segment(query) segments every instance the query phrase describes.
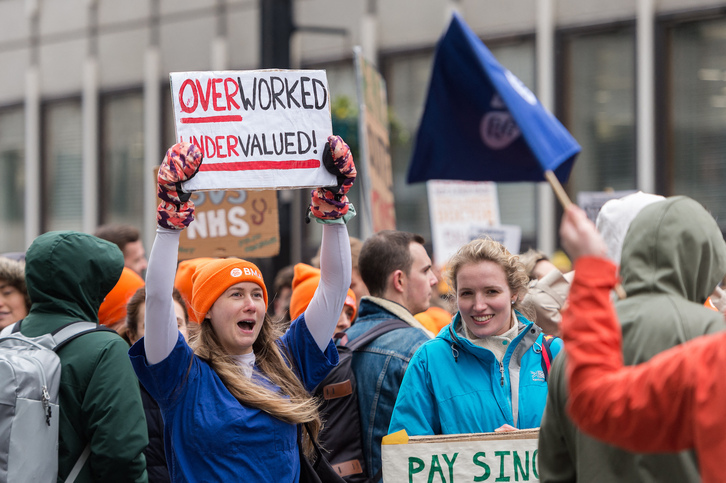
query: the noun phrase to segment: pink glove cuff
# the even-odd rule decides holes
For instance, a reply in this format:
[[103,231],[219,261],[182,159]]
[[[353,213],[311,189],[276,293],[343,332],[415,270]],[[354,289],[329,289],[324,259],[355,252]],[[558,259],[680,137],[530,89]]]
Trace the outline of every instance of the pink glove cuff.
[[175,203],[169,203],[162,200],[157,209],[157,223],[159,227],[170,229],[181,230],[187,227],[194,219],[194,204],[191,200],[180,205]]
[[349,202],[346,195],[337,195],[330,191],[324,188],[318,188],[312,191],[310,210],[313,216],[322,220],[332,220],[340,218],[347,214],[349,209]]

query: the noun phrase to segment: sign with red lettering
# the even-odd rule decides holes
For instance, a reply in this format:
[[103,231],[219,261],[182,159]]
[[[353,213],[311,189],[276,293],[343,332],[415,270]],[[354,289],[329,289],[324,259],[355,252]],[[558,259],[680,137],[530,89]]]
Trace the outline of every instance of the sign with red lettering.
[[176,126],[177,141],[195,143],[204,153],[204,161],[195,177],[183,184],[184,190],[274,189],[331,186],[336,184],[336,178],[326,171],[322,163],[323,148],[332,130],[330,111],[330,97],[325,70],[258,70],[257,71],[183,72],[170,74],[171,89]]

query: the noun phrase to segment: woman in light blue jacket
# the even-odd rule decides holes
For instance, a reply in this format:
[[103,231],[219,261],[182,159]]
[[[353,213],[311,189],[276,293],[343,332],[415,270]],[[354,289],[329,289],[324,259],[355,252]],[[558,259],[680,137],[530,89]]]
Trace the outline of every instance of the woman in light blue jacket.
[[449,284],[455,294],[458,310],[451,323],[435,338],[423,344],[413,357],[406,371],[389,426],[389,434],[403,429],[410,435],[454,434],[490,432],[500,429],[522,429],[539,427],[548,391],[546,379],[550,361],[562,348],[562,340],[542,334],[541,329],[523,315],[524,310],[520,304],[527,290],[528,277],[522,264],[499,243],[489,239],[477,239],[460,248],[449,262]]

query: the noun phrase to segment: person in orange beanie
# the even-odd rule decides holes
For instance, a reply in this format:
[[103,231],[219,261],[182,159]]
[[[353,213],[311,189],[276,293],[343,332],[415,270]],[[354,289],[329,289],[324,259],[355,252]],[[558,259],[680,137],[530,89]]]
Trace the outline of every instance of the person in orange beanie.
[[146,277],[145,334],[128,352],[137,377],[159,405],[163,416],[165,445],[175,450],[166,453],[171,481],[238,481],[241,474],[248,481],[302,481],[314,471],[308,457],[317,454],[316,470],[326,466],[330,473],[321,481],[342,481],[329,465],[323,465],[319,447],[313,447],[322,424],[317,401],[310,393],[339,361],[332,337],[351,282],[351,258],[346,221],[356,214],[346,195],[356,174],[349,148],[339,137],[331,136],[321,154],[324,167],[336,175],[339,186],[317,188],[311,196],[310,215],[322,224],[320,285],[308,307],[283,335],[268,313],[268,291],[258,266],[240,258],[217,259],[198,265],[192,276],[191,314],[201,323],[187,343],[178,329],[172,298],[181,231],[193,222],[195,209],[190,193],[183,191],[183,183],[199,172],[203,155],[196,145],[183,142],[170,148],[158,172],[158,191],[161,202],[157,210],[157,229]]
[[192,297],[192,277],[198,267],[210,261],[214,260],[214,258],[204,257],[192,259],[181,261],[178,266],[175,277],[174,286],[181,294],[185,302],[188,315],[191,322],[199,323],[202,321],[197,319],[196,315],[192,309],[191,303]]
[[98,315],[100,324],[107,326],[117,331],[124,326],[127,313],[126,308],[128,302],[137,290],[144,286],[144,281],[136,272],[125,266],[117,283],[111,291],[109,292],[100,306]]
[[[302,314],[307,308],[314,295],[320,280],[320,270],[304,263],[299,263],[294,266],[294,276],[292,284],[292,294],[290,300],[290,314],[291,320],[294,320]],[[336,328],[336,333],[343,332],[353,324],[357,310],[357,302],[355,294],[352,289],[348,289],[344,306],[337,323]]]

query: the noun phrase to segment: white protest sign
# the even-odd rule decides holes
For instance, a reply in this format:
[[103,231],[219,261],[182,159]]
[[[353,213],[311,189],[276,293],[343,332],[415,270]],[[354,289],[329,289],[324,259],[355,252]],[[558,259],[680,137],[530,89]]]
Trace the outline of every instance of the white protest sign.
[[609,191],[587,192],[579,192],[577,195],[577,205],[584,210],[591,221],[595,223],[599,212],[603,205],[608,201],[612,199],[618,199],[636,192],[635,190],[623,190],[619,191]]
[[259,70],[255,71],[181,72],[169,74],[178,142],[192,142],[203,151],[204,161],[195,177],[183,184],[184,190],[274,189],[331,186],[336,184],[336,178],[325,169],[322,163],[323,148],[332,132],[329,91],[325,71],[317,70]]
[[496,184],[492,182],[479,182],[432,180],[427,182],[427,189],[435,264],[444,266],[449,259],[459,248],[477,237],[476,233],[480,232],[483,227],[499,225],[500,221]]
[[520,250],[521,240],[521,227],[517,225],[480,226],[472,225],[469,232],[470,240],[487,237],[491,238],[496,241],[505,246],[510,253],[514,254],[518,254]]
[[382,444],[382,473],[384,483],[399,483],[403,482],[416,483],[444,482],[449,483],[466,482],[539,481],[538,462],[538,436],[539,430],[535,429],[505,433],[486,433],[466,435],[447,435],[410,437],[407,444],[386,444]]

